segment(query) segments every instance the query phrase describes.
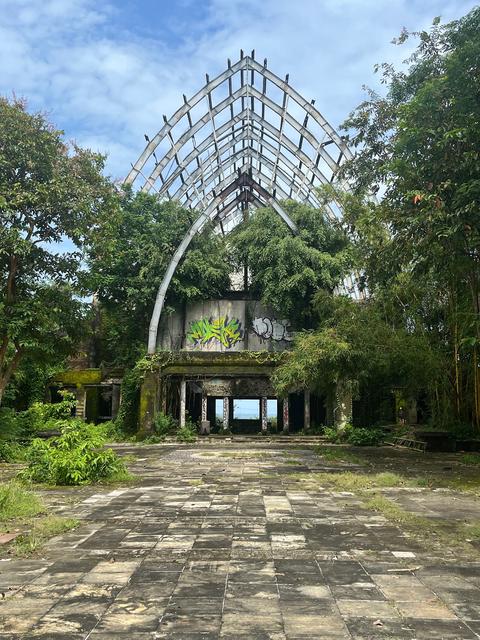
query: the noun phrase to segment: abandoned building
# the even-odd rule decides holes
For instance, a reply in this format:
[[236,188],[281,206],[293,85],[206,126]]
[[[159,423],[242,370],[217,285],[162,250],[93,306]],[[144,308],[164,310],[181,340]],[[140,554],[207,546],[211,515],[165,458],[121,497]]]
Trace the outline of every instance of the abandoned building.
[[[226,235],[246,218],[251,208],[268,206],[272,211],[271,224],[286,224],[293,235],[299,231],[282,206],[282,201],[291,199],[320,208],[317,188],[334,180],[343,162],[352,156],[347,146],[316,108],[313,100],[306,100],[289,83],[288,75],[282,79],[270,71],[267,64],[241,52],[240,59],[215,78],[206,77],[206,84],[191,98],[184,97],[184,102],[170,119],[165,118],[161,129],[148,142],[124,182],[144,191],[155,191],[160,199],[174,199],[192,211],[193,223],[175,252],[158,290],[149,327],[148,352],[157,365],[145,378],[141,393],[139,425],[148,431],[157,412],[162,411],[175,417],[184,425],[187,415],[206,428],[220,422],[222,427],[234,432],[266,430],[269,424],[284,432],[323,423],[344,422],[351,418],[352,398],[342,389],[332,398],[318,398],[306,390],[277,401],[270,378],[280,354],[291,346],[292,336],[289,320],[251,298],[248,291],[248,272],[241,274],[236,287],[222,299],[193,303],[171,315],[163,314],[164,301],[171,280],[193,237],[209,223],[214,225],[214,232]],[[88,368],[64,373],[58,380],[76,390],[78,415],[94,420],[115,417],[120,401],[121,373]],[[234,402],[239,399],[255,400],[259,406],[254,418],[247,421],[236,417]],[[341,218],[341,211],[330,205],[326,213],[336,222]],[[343,284],[351,295],[356,295],[353,281]]]

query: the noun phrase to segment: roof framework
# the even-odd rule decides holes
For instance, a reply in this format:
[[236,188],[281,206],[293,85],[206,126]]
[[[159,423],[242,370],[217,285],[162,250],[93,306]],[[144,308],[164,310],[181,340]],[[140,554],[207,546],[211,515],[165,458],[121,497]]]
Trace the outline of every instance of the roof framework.
[[[250,56],[241,55],[235,65],[229,61],[225,71],[212,80],[207,74],[205,86],[189,99],[184,95],[184,103],[169,120],[163,115],[164,125],[152,139],[145,135],[147,144],[125,180],[126,184],[138,183],[143,191],[156,191],[161,199],[176,199],[184,206],[197,212],[197,217],[174,254],[159,289],[150,325],[148,348],[149,353],[155,353],[158,326],[166,293],[172,277],[192,238],[209,221],[213,222],[217,231],[225,234],[243,219],[243,212],[246,207],[271,206],[295,234],[298,230],[280,204],[282,200],[291,199],[319,207],[317,187],[334,181],[343,162],[352,157],[348,147],[315,107],[314,100],[309,102],[290,86],[288,74],[283,80],[268,69],[266,60],[260,65],[252,51]],[[333,222],[340,222],[342,212],[332,203],[326,213]]]

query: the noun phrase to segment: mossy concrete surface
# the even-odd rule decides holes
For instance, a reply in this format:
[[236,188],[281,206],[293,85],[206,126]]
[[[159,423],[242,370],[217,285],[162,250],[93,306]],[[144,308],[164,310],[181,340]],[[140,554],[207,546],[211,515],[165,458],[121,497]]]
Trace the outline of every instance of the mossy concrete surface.
[[[192,445],[116,446],[117,451],[137,456],[131,470],[138,475],[137,485],[117,488],[85,487],[73,490],[81,499],[67,505],[63,489],[56,494],[57,512],[81,521],[80,527],[49,542],[38,557],[23,560],[11,559],[0,565],[0,587],[6,597],[0,601],[0,634],[11,640],[87,640],[156,640],[243,639],[296,640],[318,638],[341,639],[468,640],[480,637],[480,562],[474,541],[458,547],[421,539],[398,514],[415,512],[421,519],[450,521],[452,527],[480,516],[479,502],[474,493],[401,483],[397,477],[412,470],[418,478],[425,469],[439,477],[446,466],[468,468],[455,459],[386,450],[353,451],[356,460],[327,459],[310,448],[255,440],[250,443],[199,443]],[[335,475],[376,476],[375,486],[347,489],[328,482]],[[372,505],[366,504],[364,491],[371,491]],[[375,468],[373,459],[382,460],[383,468]],[[397,506],[389,511],[382,498]]]

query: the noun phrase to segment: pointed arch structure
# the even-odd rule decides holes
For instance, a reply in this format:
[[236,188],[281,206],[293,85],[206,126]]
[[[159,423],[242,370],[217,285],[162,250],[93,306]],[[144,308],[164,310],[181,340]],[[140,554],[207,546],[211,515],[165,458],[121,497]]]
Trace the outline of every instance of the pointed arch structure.
[[[266,59],[262,64],[256,61],[253,50],[249,57],[242,53],[234,65],[229,61],[225,71],[212,80],[207,74],[205,85],[189,99],[184,95],[184,104],[168,119],[163,115],[164,124],[152,140],[145,135],[147,144],[125,180],[126,184],[137,183],[143,192],[156,191],[161,199],[177,199],[182,206],[196,211],[196,219],[178,247],[159,287],[149,329],[148,352],[155,353],[159,321],[168,287],[178,265],[194,235],[210,221],[224,235],[242,221],[246,207],[270,206],[295,234],[298,230],[279,202],[291,199],[316,207],[320,206],[317,187],[334,181],[343,162],[353,157],[346,144],[314,106],[315,100],[307,101],[290,85],[288,74],[283,80],[268,69]],[[333,223],[341,223],[341,211],[333,204],[328,207],[327,214]]]

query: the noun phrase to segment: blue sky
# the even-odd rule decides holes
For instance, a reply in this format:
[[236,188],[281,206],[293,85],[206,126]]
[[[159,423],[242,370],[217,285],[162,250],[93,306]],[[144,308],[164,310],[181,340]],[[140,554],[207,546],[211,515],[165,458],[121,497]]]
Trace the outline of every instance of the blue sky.
[[254,47],[258,59],[268,58],[270,69],[281,76],[288,72],[291,84],[309,99],[314,98],[322,114],[336,127],[363,97],[362,84],[375,85],[373,63],[385,61],[399,62],[409,53],[407,48],[395,47],[389,43],[404,27],[414,30],[427,27],[435,15],[441,15],[446,21],[460,17],[477,3],[460,0],[264,0],[260,2],[251,0],[116,0],[0,0],[0,94],[26,97],[32,110],[46,110],[52,121],[77,143],[109,154],[107,172],[117,179],[123,178],[144,147],[144,132],[151,136],[161,127],[162,114],[170,115],[181,103],[183,93],[190,95],[203,84],[206,71],[212,77],[225,68],[227,58],[238,59],[240,47],[249,52]]

